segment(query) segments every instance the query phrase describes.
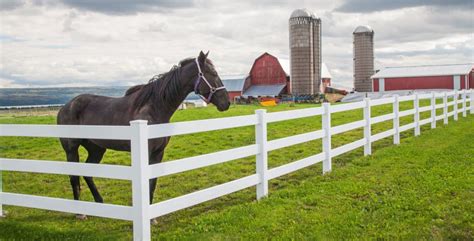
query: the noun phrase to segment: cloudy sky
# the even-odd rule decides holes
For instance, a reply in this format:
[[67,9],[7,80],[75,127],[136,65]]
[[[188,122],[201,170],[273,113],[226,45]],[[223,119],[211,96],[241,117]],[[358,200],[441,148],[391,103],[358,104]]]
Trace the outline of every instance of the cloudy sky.
[[210,50],[210,57],[215,63],[221,76],[247,74],[254,59],[265,51],[280,57],[289,57],[288,18],[295,8],[307,8],[321,18],[323,27],[322,44],[323,58],[334,77],[333,83],[339,86],[352,87],[352,32],[357,25],[371,25],[375,32],[375,43],[376,69],[388,66],[474,62],[474,0],[302,0],[288,1],[278,0],[240,1],[207,0],[0,0],[0,87],[98,86],[131,85],[145,82],[154,75],[168,70],[181,59],[197,55],[200,50]]

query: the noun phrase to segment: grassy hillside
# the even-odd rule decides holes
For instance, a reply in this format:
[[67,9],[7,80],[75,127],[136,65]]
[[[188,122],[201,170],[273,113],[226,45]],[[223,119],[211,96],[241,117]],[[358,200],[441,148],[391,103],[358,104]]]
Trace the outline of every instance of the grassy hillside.
[[[474,117],[470,116],[455,123],[450,118],[450,124],[430,131],[426,125],[422,130],[422,137],[413,138],[411,130],[402,134],[402,145],[394,147],[390,138],[374,143],[374,156],[363,158],[361,148],[333,159],[333,172],[322,177],[320,164],[270,181],[270,197],[260,202],[255,202],[255,188],[251,188],[184,210],[159,218],[159,224],[153,227],[153,239],[250,239],[269,238],[286,239],[321,238],[325,239],[360,238],[452,238],[469,239],[473,232],[473,195]],[[70,214],[8,206],[9,216],[0,221],[0,239],[15,239],[126,240],[131,238],[131,222],[92,217],[85,221],[78,221]],[[155,202],[177,196],[255,173],[255,157],[250,157],[218,165],[161,178],[155,195]],[[173,137],[165,155],[166,161],[218,151],[255,143],[253,126],[220,131]],[[72,199],[68,176],[5,172],[3,176],[3,191]],[[65,156],[56,138],[31,138],[5,137],[0,139],[0,157],[53,160],[64,160]],[[271,124],[268,130],[269,140],[320,129],[322,124],[319,116]],[[274,167],[321,152],[321,140],[273,151],[269,155],[269,167]],[[106,203],[131,205],[131,187],[130,182],[96,178],[96,183]],[[252,106],[232,106],[228,112],[218,113],[214,108],[192,109],[177,112],[172,121],[180,121],[249,114],[262,107]],[[18,118],[5,116],[0,118],[0,123],[34,124],[55,124],[55,116],[27,117]],[[362,138],[362,128],[333,137],[333,148]],[[362,110],[333,114],[333,125],[348,123],[362,118]],[[108,151],[102,163],[129,165],[130,158],[128,153]],[[282,105],[268,108],[268,112],[310,107],[310,105],[298,105],[294,107]],[[373,107],[373,116],[392,112],[391,105]],[[373,134],[392,128],[392,122],[385,122],[373,126]],[[84,180],[81,200],[93,200]],[[411,116],[401,119],[402,125],[412,121]],[[401,110],[411,108],[410,103],[403,103]],[[85,160],[85,151],[81,150],[81,160]],[[422,118],[428,117],[429,113],[423,113]]]

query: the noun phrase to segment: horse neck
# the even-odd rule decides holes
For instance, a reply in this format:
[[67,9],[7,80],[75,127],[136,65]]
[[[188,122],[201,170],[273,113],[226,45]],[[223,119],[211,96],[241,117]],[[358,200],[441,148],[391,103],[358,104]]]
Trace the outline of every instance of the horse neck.
[[194,71],[193,64],[189,64],[178,69],[179,73],[179,78],[175,81],[179,81],[179,91],[176,97],[163,102],[164,101],[152,100],[157,108],[153,108],[160,113],[159,114],[166,119],[169,120],[174,113],[185,99],[194,89],[194,80],[197,75],[197,70]]

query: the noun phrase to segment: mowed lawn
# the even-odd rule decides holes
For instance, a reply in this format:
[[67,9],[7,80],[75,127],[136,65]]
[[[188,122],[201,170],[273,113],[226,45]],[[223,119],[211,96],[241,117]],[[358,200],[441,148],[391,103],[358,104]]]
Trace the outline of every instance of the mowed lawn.
[[[403,239],[473,239],[474,227],[474,114],[455,122],[451,117],[447,126],[438,121],[438,128],[431,130],[429,125],[424,126],[420,137],[413,137],[413,129],[402,133],[401,145],[393,147],[391,138],[384,139],[373,144],[373,156],[363,157],[361,148],[333,159],[333,172],[322,176],[321,163],[270,181],[269,197],[257,202],[255,198],[255,188],[250,188],[183,210],[158,218],[158,225],[152,227],[152,239],[224,240],[293,239],[370,239],[374,238]],[[132,236],[131,222],[94,217],[84,221],[76,220],[72,214],[9,206],[5,206],[9,216],[0,220],[0,240],[130,240]],[[209,167],[160,178],[155,195],[155,202],[178,196],[255,173],[255,156]],[[173,137],[167,150],[164,162],[237,147],[254,143],[254,126]],[[3,191],[72,199],[68,176],[9,172],[3,172]],[[64,161],[65,156],[56,138],[36,138],[0,137],[0,157]],[[311,117],[270,124],[268,130],[269,140],[321,129],[321,117]],[[318,140],[273,151],[268,155],[270,168],[294,161],[321,152],[321,141]],[[106,203],[131,205],[131,182],[97,178],[96,183]],[[252,114],[260,106],[232,106],[228,112],[220,113],[213,108],[191,109],[176,112],[173,122],[180,121]],[[55,124],[55,116],[17,117],[0,116],[0,124]],[[333,136],[333,148],[362,138],[362,128]],[[333,114],[332,125],[338,125],[362,119],[362,110]],[[130,157],[128,153],[108,151],[102,163],[130,165]],[[269,112],[311,107],[315,105],[282,105],[267,108]],[[391,105],[372,107],[373,116],[390,113],[392,109]],[[392,122],[388,121],[373,126],[373,134],[392,128]],[[82,200],[92,201],[92,195],[82,179]],[[401,118],[401,124],[407,124],[413,120],[412,116]],[[402,110],[413,107],[409,101],[401,105]],[[85,151],[81,149],[81,161],[86,159]],[[422,114],[422,119],[430,116],[428,112]],[[424,101],[421,106],[429,104]]]

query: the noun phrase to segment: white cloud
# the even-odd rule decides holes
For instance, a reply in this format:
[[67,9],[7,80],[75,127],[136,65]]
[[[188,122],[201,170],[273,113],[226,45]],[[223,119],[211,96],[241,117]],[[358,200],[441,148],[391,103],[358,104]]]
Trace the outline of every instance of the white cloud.
[[[51,0],[9,5],[9,9],[2,12],[0,35],[1,53],[0,72],[1,86],[127,85],[145,82],[154,75],[167,71],[182,59],[197,55],[200,50],[211,50],[210,57],[216,64],[220,75],[242,74],[249,71],[254,59],[264,52],[280,56],[288,56],[288,18],[294,8],[306,7],[321,17],[323,25],[323,60],[329,66],[334,77],[333,84],[352,87],[352,32],[357,25],[368,24],[375,29],[376,67],[413,64],[450,63],[474,62],[473,55],[474,47],[472,31],[473,27],[472,15],[468,9],[453,8],[441,14],[439,9],[425,6],[421,6],[364,13],[342,13],[333,10],[345,1],[280,1],[238,1],[198,0],[174,7],[171,1],[152,1],[154,12],[143,9],[147,1],[127,12],[119,6],[109,11],[101,5],[74,4],[70,1],[55,1]],[[120,0],[125,4],[132,4],[133,1]]]

